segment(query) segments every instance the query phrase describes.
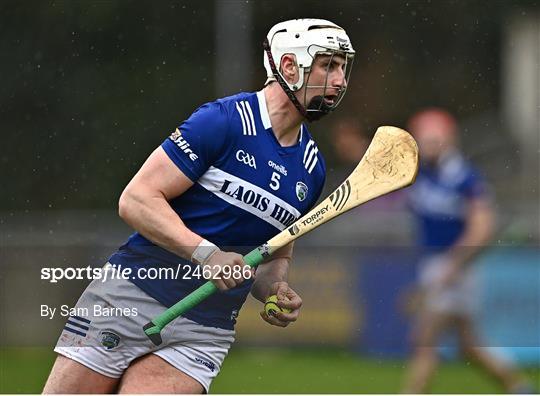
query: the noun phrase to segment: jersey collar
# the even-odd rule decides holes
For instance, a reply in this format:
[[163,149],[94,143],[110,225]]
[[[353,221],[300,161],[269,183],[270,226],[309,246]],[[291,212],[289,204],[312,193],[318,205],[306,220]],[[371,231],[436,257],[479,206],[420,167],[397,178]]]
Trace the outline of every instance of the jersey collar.
[[[266,103],[264,92],[262,89],[261,91],[257,91],[257,96],[259,107],[259,111],[262,123],[265,130],[271,129],[271,123]],[[302,123],[300,130],[299,142],[302,142],[303,134],[304,130],[304,126]]]
[[257,92],[257,95],[260,113],[261,121],[265,130],[271,128],[271,124],[269,115],[266,103],[264,92],[262,90]]

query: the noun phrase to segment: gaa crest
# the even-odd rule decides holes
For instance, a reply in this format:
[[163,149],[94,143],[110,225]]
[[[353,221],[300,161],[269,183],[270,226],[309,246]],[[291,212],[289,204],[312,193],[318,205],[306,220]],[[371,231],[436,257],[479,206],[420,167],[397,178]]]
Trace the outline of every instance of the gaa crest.
[[296,194],[299,201],[304,201],[307,195],[308,189],[307,185],[302,182],[298,181],[296,184]]
[[108,350],[112,349],[118,346],[120,342],[120,338],[118,335],[111,331],[105,330],[106,331],[101,331],[100,334],[101,339],[100,341],[103,346]]

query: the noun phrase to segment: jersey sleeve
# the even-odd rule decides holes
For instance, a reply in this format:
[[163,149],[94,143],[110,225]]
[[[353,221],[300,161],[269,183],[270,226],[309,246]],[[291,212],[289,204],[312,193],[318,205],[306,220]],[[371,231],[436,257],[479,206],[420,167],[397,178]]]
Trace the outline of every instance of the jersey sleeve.
[[163,142],[161,146],[169,157],[180,170],[195,183],[206,171],[213,164],[219,159],[225,150],[228,127],[228,117],[226,111],[222,104],[215,102],[204,104],[200,107],[185,121]]

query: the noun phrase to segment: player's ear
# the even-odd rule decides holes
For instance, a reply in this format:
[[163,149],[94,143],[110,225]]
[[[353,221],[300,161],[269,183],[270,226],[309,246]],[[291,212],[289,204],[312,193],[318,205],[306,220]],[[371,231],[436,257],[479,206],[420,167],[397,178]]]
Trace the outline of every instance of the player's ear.
[[280,66],[282,75],[283,75],[287,82],[293,84],[299,81],[299,77],[298,66],[296,60],[295,54],[286,54],[282,56]]

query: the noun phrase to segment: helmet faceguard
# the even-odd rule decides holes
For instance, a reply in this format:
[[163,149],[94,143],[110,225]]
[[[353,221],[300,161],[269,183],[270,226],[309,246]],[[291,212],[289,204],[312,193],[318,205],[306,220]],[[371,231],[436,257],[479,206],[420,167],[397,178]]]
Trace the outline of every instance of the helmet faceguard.
[[[263,44],[265,52],[264,57],[264,62],[268,78],[266,83],[277,81],[282,87],[299,112],[309,121],[317,120],[335,109],[341,102],[347,87],[328,87],[329,68],[335,55],[345,59],[344,72],[346,81],[348,81],[350,74],[355,53],[348,37],[342,28],[329,21],[317,19],[299,19],[279,23],[270,30]],[[310,72],[314,61],[318,55],[330,56],[324,85],[309,85]],[[280,62],[282,57],[287,54],[294,54],[299,74],[297,83],[289,83],[284,77],[276,61]],[[307,95],[308,89],[322,89],[323,93],[313,98],[307,103]],[[338,92],[331,105],[325,99],[328,88]],[[298,100],[294,92],[299,90],[305,85],[303,104]]]

